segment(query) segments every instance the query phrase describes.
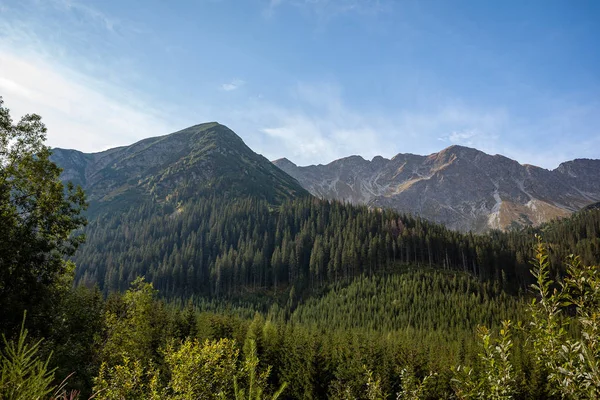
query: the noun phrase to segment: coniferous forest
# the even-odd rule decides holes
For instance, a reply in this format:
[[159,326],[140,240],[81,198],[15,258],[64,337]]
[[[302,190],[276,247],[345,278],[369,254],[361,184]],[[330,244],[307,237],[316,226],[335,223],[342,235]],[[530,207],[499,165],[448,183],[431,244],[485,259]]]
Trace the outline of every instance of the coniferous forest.
[[37,115],[28,115],[16,124],[0,101],[0,328],[3,338],[0,353],[0,399],[196,399],[560,399],[597,399],[600,393],[600,269],[600,209],[592,207],[536,228],[482,234],[462,233],[398,212],[321,200],[305,195],[275,203],[259,197],[212,193],[160,202],[145,200],[115,212],[96,212],[80,188],[60,182],[60,169],[49,159],[51,151],[44,143],[46,129]]

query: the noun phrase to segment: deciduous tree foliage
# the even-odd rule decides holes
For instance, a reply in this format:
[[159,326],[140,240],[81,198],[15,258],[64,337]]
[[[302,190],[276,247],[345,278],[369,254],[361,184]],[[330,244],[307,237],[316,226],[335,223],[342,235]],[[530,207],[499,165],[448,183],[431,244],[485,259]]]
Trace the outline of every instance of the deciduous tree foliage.
[[34,114],[25,115],[15,124],[11,117],[0,96],[0,319],[3,331],[13,333],[21,320],[25,309],[30,309],[28,322],[39,329],[43,329],[42,310],[51,309],[57,300],[56,294],[69,288],[73,265],[63,259],[73,254],[83,239],[83,235],[72,235],[73,231],[83,226],[86,221],[81,213],[85,206],[84,195],[81,189],[70,184],[65,187],[59,178],[61,170],[48,159],[52,151],[44,144],[46,129],[39,116]]

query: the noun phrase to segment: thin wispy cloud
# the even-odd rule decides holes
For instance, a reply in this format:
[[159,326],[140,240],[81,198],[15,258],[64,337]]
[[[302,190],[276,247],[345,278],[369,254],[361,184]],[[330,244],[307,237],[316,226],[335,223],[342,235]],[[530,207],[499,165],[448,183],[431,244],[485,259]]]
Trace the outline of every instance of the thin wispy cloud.
[[264,11],[264,15],[268,17],[274,16],[278,9],[285,6],[290,6],[310,13],[322,19],[328,19],[347,14],[354,13],[364,15],[375,15],[389,10],[393,3],[388,0],[270,0]]
[[15,119],[27,113],[36,113],[41,115],[48,129],[48,144],[53,147],[74,148],[83,151],[93,152],[121,145],[126,145],[146,137],[160,135],[173,130],[166,117],[146,104],[133,104],[126,99],[132,95],[118,88],[107,88],[106,84],[99,85],[64,68],[54,65],[42,57],[27,57],[0,46],[0,69],[4,72],[0,82],[0,93]]
[[[136,23],[130,21],[124,22],[91,6],[71,0],[23,0],[18,2],[9,2],[0,19],[0,46],[13,52],[33,58],[40,56],[57,64],[68,66],[79,74],[93,76],[107,80],[111,80],[113,84],[121,85],[123,81],[137,74],[137,69],[130,65],[130,57],[127,53],[114,51],[120,46],[128,46],[130,37],[137,36]],[[32,8],[38,12],[32,13]]]
[[452,132],[448,137],[448,138],[451,143],[461,143],[465,141],[470,142],[473,138],[477,136],[477,132],[473,131],[464,131],[460,132]]
[[[44,19],[23,14],[23,9],[9,4],[3,12],[12,17],[0,20],[0,71],[0,93],[15,119],[27,113],[39,113],[48,129],[48,144],[53,147],[75,148],[82,151],[93,152],[117,146],[130,144],[145,137],[161,135],[175,130],[179,127],[168,112],[156,108],[140,93],[123,84],[131,75],[125,68],[112,80],[113,68],[127,60],[111,59],[101,64],[92,58],[80,57],[70,49],[64,40],[75,37],[78,45],[89,46],[94,42],[96,49],[105,38],[97,32],[97,28],[112,36],[121,31],[120,21],[86,4],[71,0],[52,0],[37,4],[49,16],[59,15],[62,19],[67,36],[62,36],[62,42],[51,34],[59,19]],[[95,27],[90,33],[89,26]]]
[[116,27],[120,26],[120,21],[116,18],[112,17],[89,5],[73,0],[50,0],[46,3],[62,11],[73,13],[87,21],[91,21],[100,24],[109,31],[114,32]]
[[381,141],[382,137],[376,133],[377,128],[384,129],[382,124],[370,120],[369,116],[356,113],[345,105],[335,85],[322,83],[320,84],[297,84],[291,90],[291,96],[294,100],[294,106],[288,107],[266,99],[255,99],[244,106],[228,112],[228,120],[232,122],[233,127],[240,127],[239,131],[250,146],[270,159],[286,157],[301,165],[324,162],[352,154],[360,154],[367,157],[379,154],[386,148]]
[[221,89],[225,91],[232,91],[236,90],[245,84],[246,83],[242,80],[236,79],[230,82],[222,84]]

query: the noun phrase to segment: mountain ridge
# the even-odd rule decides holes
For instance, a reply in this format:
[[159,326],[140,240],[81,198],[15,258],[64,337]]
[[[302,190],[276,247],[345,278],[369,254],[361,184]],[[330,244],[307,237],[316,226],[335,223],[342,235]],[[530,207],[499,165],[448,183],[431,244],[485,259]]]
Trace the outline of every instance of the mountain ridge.
[[217,191],[235,196],[253,195],[275,203],[294,197],[308,194],[294,179],[277,168],[264,157],[252,151],[232,130],[216,122],[195,125],[166,135],[144,139],[127,146],[122,146],[95,153],[84,153],[76,150],[55,148],[51,158],[64,170],[60,179],[81,185],[88,195],[92,208],[114,205],[115,199],[127,205],[146,200],[158,202],[186,199],[206,192]]
[[52,159],[63,169],[62,180],[81,185],[87,192],[93,214],[98,209],[111,210],[117,205],[131,206],[145,201],[173,203],[210,192],[217,192],[232,196],[254,195],[274,203],[310,193],[317,197],[395,210],[420,216],[458,230],[480,232],[491,229],[509,229],[521,226],[535,226],[554,218],[562,217],[600,200],[600,160],[580,158],[564,162],[552,170],[518,162],[499,154],[491,155],[471,147],[453,145],[429,155],[399,153],[388,159],[378,155],[368,160],[359,155],[351,155],[324,164],[299,166],[285,157],[271,162],[251,150],[236,133],[216,121],[191,126],[173,133],[144,139],[127,146],[121,146],[94,153],[86,153],[72,149],[53,149]]
[[518,162],[500,154],[490,155],[477,149],[458,145],[452,145],[438,152],[427,155],[400,153],[389,159],[377,155],[370,161],[355,155],[341,158],[324,165],[298,166],[288,159],[276,159],[273,163],[298,180],[304,188],[317,197],[345,201],[377,207],[388,207],[403,212],[415,214],[458,230],[484,231],[490,229],[509,229],[519,226],[538,225],[551,219],[566,216],[590,204],[600,200],[600,160],[586,159],[577,159],[564,162],[552,170]]

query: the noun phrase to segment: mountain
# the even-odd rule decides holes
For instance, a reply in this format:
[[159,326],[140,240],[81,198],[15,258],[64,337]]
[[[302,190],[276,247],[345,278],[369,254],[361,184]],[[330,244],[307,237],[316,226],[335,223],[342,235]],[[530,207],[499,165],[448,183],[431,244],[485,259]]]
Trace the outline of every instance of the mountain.
[[359,156],[352,156],[336,160],[326,165],[315,165],[300,167],[285,158],[272,162],[299,181],[302,186],[317,197],[341,200],[356,204],[366,204],[373,207],[388,207],[403,212],[416,214],[432,221],[443,223],[450,228],[465,231],[484,231],[490,229],[506,229],[516,226],[538,225],[554,218],[566,216],[587,205],[600,200],[600,160],[578,159],[563,163],[557,169],[551,171],[531,165],[522,165],[516,161],[500,155],[489,155],[476,149],[460,146],[451,146],[441,151],[427,156],[408,154],[399,154],[390,159],[378,156],[369,161]]
[[136,204],[145,200],[149,200],[160,203],[183,200],[208,193],[217,193],[227,196],[244,196],[251,195],[275,203],[307,193],[295,180],[274,166],[265,158],[253,152],[235,133],[225,126],[212,122],[193,126],[168,135],[145,139],[129,146],[115,148],[97,153],[87,154],[75,150],[53,149],[52,160],[64,170],[61,179],[81,185],[86,192],[92,210],[105,209],[113,211],[115,207]]

